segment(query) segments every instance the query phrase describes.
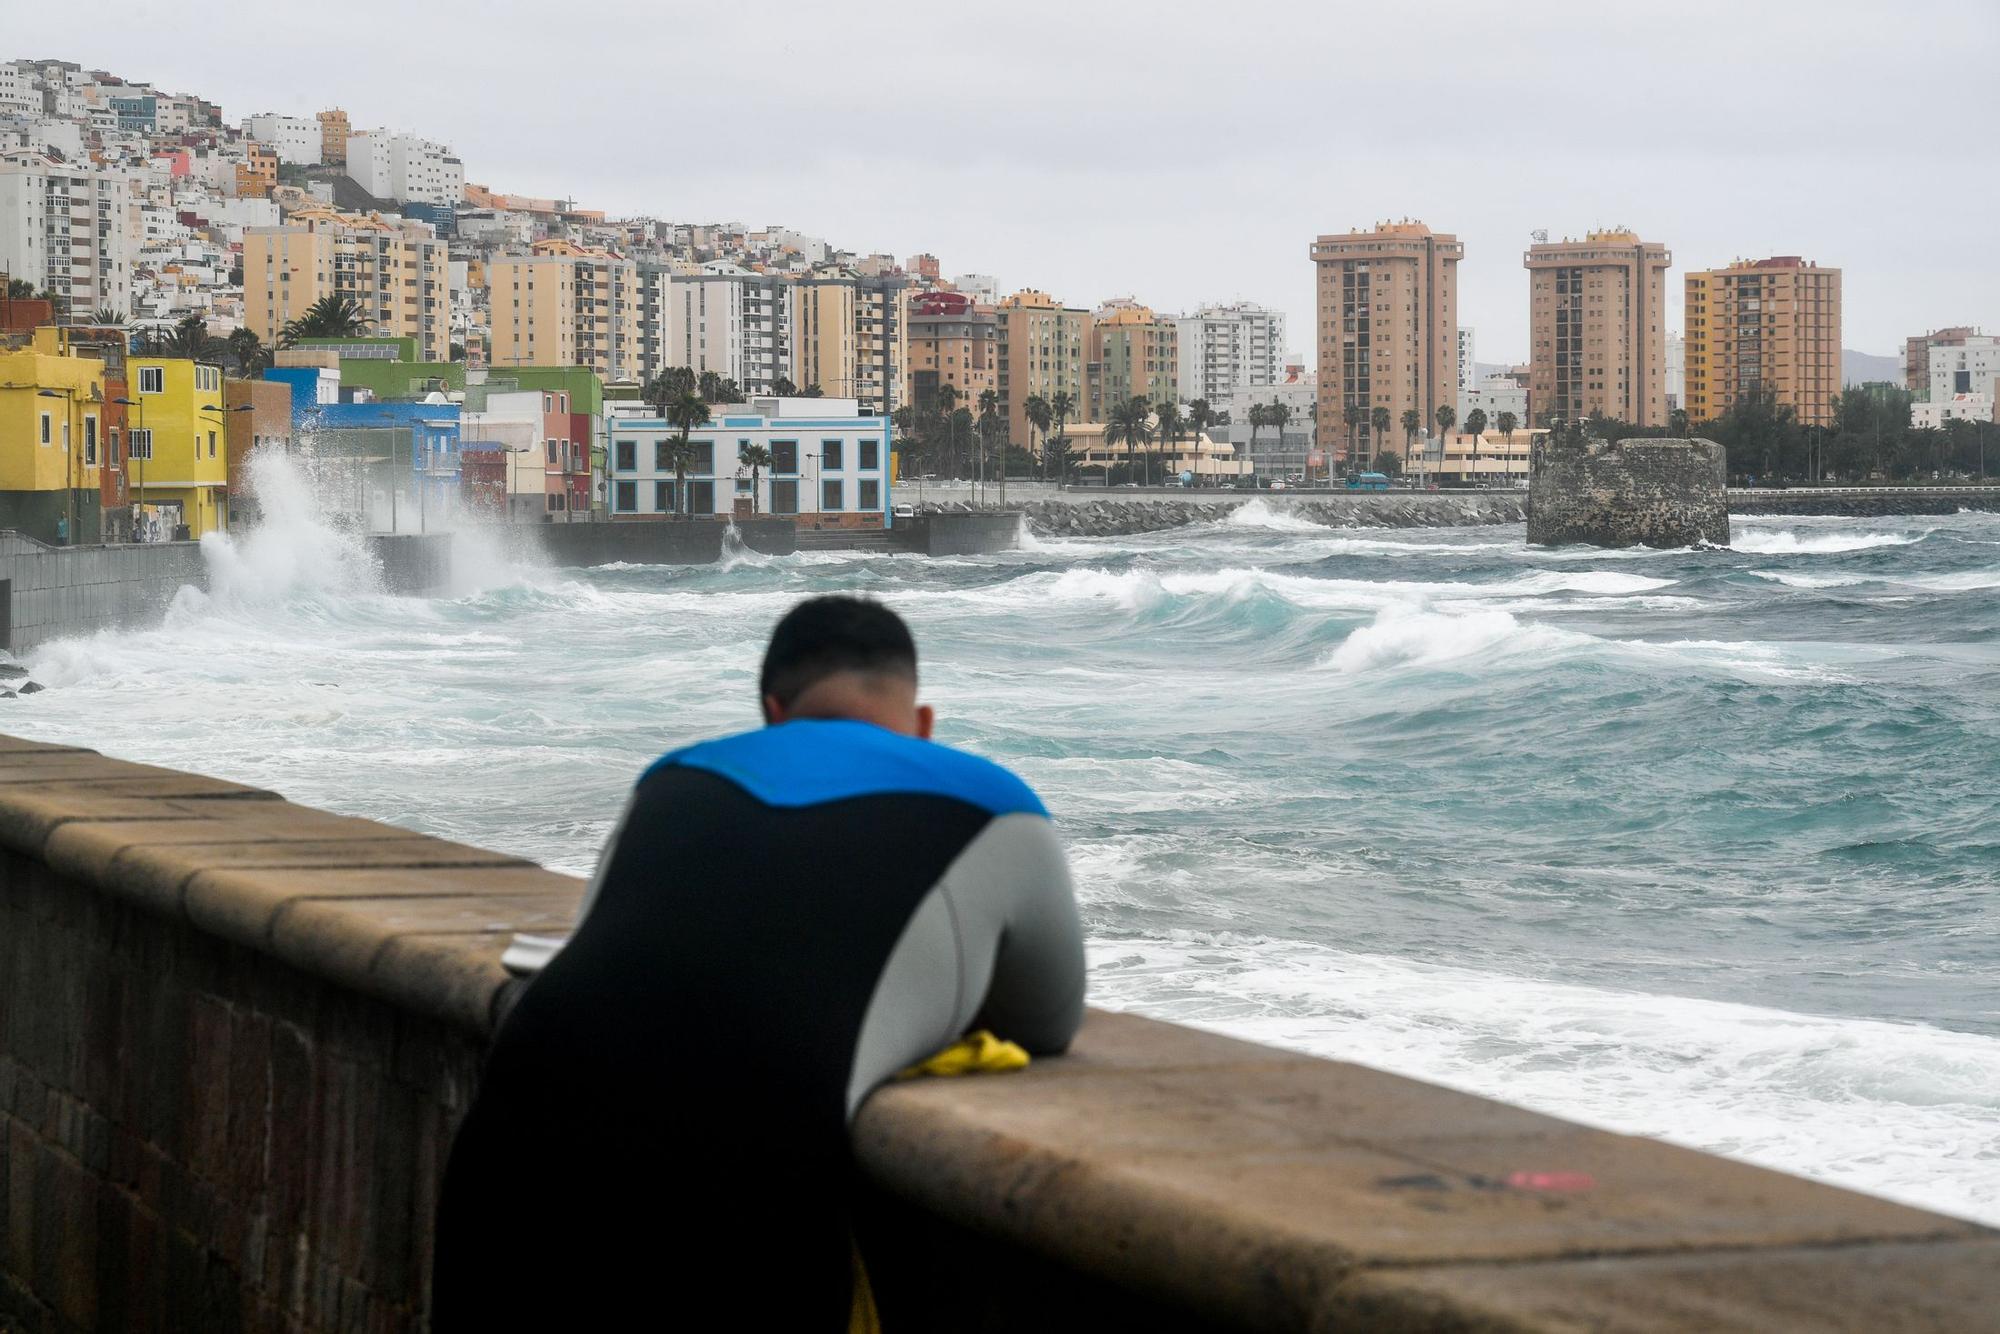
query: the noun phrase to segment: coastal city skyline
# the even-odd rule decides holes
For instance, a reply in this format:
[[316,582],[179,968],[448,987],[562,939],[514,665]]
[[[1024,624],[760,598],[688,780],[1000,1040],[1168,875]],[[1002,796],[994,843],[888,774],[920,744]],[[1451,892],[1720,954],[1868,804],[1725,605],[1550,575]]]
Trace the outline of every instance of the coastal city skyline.
[[[1052,53],[1050,80],[1069,73],[1069,100],[1020,110],[1006,135],[971,134],[974,112],[933,94],[943,75],[903,37],[885,38],[867,57],[895,64],[894,99],[930,109],[884,141],[845,129],[855,107],[836,101],[813,136],[749,133],[705,99],[720,73],[682,60],[644,73],[665,83],[656,104],[686,120],[659,150],[646,143],[644,103],[496,99],[524,52],[503,41],[509,10],[470,28],[439,16],[396,14],[400,40],[366,69],[306,78],[253,57],[260,40],[281,48],[311,41],[298,16],[255,11],[255,23],[224,23],[195,50],[170,33],[109,24],[83,53],[53,19],[23,15],[13,55],[68,59],[221,101],[231,123],[260,110],[305,116],[331,105],[347,107],[357,129],[384,126],[450,145],[474,179],[503,192],[570,200],[608,214],[782,225],[861,251],[939,254],[947,273],[995,274],[1003,291],[1035,287],[1079,306],[1126,294],[1167,313],[1241,299],[1284,312],[1296,352],[1311,354],[1311,267],[1302,254],[1311,237],[1411,216],[1464,242],[1460,322],[1478,331],[1481,361],[1525,364],[1531,355],[1522,254],[1539,230],[1555,241],[1624,225],[1674,251],[1665,309],[1670,331],[1684,330],[1680,275],[1771,255],[1803,255],[1846,271],[1846,346],[1891,357],[1911,333],[1978,320],[2000,297],[1984,270],[1967,278],[1955,252],[1977,247],[1976,218],[1993,187],[1974,174],[1960,179],[1954,208],[1925,210],[1918,191],[1872,191],[1830,207],[1813,183],[1873,161],[1914,174],[1931,155],[1957,151],[1923,137],[1899,144],[1870,126],[1918,96],[1947,124],[1984,94],[1954,92],[1953,62],[1970,59],[1978,42],[1932,43],[1923,63],[1880,60],[1882,45],[1918,42],[1919,21],[1872,36],[1871,78],[1830,92],[1849,54],[1822,36],[1817,77],[1803,81],[1768,45],[1789,27],[1785,14],[1729,15],[1730,53],[1671,63],[1712,7],[1648,38],[1639,67],[1688,79],[1734,77],[1738,144],[1703,164],[1701,189],[1681,189],[1688,157],[1717,113],[1698,100],[1665,100],[1624,139],[1579,118],[1553,140],[1535,133],[1555,96],[1538,76],[1506,86],[1463,49],[1506,25],[1447,5],[1438,20],[1452,25],[1416,86],[1436,89],[1436,98],[1402,98],[1395,118],[1364,135],[1323,133],[1309,115],[1274,121],[1270,140],[1218,144],[1180,99],[1161,98],[1163,149],[1140,187],[1118,155],[1075,144],[1054,152],[1065,112],[1088,124],[1108,110],[1071,50]],[[778,70],[860,54],[820,19],[801,14],[769,43]],[[1603,59],[1619,34],[1615,20],[1568,13],[1535,25],[1552,51]],[[1218,121],[1247,93],[1213,76],[1244,61],[1243,40],[1221,32],[1192,85]],[[1483,146],[1470,170],[1432,137],[1420,158],[1397,161],[1397,144],[1442,114],[1448,104],[1465,132],[1441,142]],[[444,97],[422,51],[459,50],[483,71]],[[607,88],[648,64],[643,39],[602,53]],[[1338,76],[1344,100],[1391,77],[1367,62]],[[790,92],[785,77],[760,83],[757,105],[781,120]],[[650,34],[646,18],[599,6],[576,16]],[[699,49],[705,18],[677,19],[668,50]],[[1395,36],[1393,21],[1376,17],[1342,31],[1349,43]],[[1282,160],[1275,189],[1235,189],[1231,181]],[[1990,30],[1995,19],[1968,6],[1918,6]],[[924,143],[955,125],[963,133],[956,151],[928,153]],[[1274,76],[1253,81],[1268,98],[1274,78],[1298,58],[1273,49]],[[1086,37],[1104,23],[1087,15],[1069,22]],[[910,189],[860,187],[907,177]],[[939,17],[935,36],[949,36],[957,20]]]

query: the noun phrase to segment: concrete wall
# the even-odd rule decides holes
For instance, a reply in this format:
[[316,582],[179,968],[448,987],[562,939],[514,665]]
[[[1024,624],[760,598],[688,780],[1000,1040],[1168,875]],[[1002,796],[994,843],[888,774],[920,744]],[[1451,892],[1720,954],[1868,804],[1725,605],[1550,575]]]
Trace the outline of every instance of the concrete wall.
[[[725,522],[691,520],[687,521],[537,525],[529,528],[542,552],[556,565],[578,567],[616,563],[647,564],[687,564],[710,563],[721,559],[729,525]],[[789,554],[796,550],[795,526],[790,519],[761,518],[737,521],[735,526],[746,548],[766,554]]]
[[18,655],[50,639],[80,636],[157,619],[183,584],[205,585],[206,572],[196,543],[50,548],[15,534],[0,532],[0,581],[4,581],[7,621],[0,647]]
[[[25,1334],[124,1329],[390,1331],[422,1329],[434,1204],[449,1138],[472,1094],[482,1049],[514,988],[497,961],[512,931],[561,932],[580,903],[581,882],[481,850],[295,806],[262,791],[0,736],[0,1326]],[[853,1142],[870,1191],[860,1236],[889,1329],[942,1330],[1931,1330],[1980,1328],[2000,1306],[2000,1236],[1987,1229],[1649,1141],[1623,1138],[1352,1065],[1318,1060],[1127,1016],[1092,1013],[1072,1054],[1011,1075],[903,1083],[880,1091],[861,1112]]]
[[1024,516],[1017,509],[998,512],[933,512],[898,521],[894,534],[898,545],[933,556],[981,554],[1017,549]]
[[1572,445],[1537,441],[1531,454],[1527,538],[1531,544],[1585,543],[1607,547],[1646,546],[1672,549],[1704,543],[1727,545],[1730,538],[1725,449],[1716,442],[1698,439],[1640,439]]
[[[19,655],[50,639],[74,637],[157,621],[183,585],[206,589],[208,572],[197,542],[51,548],[13,533],[0,533],[0,595],[4,595],[6,616],[0,648]],[[382,570],[384,587],[396,593],[422,594],[446,587],[450,577],[451,539],[447,534],[371,536],[367,541]]]

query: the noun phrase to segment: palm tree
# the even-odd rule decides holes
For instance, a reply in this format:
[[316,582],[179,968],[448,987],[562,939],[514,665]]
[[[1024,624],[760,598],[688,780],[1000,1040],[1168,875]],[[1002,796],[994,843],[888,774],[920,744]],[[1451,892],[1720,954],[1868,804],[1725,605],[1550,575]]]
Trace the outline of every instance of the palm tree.
[[254,331],[240,327],[231,331],[225,340],[226,354],[236,367],[238,374],[246,378],[255,378],[272,365],[272,354],[262,343]]
[[1047,434],[1052,421],[1052,411],[1048,400],[1038,394],[1031,394],[1025,400],[1023,406],[1024,415],[1032,432],[1040,432],[1041,444],[1038,454],[1041,461],[1043,478],[1047,479]]
[[1172,450],[1177,448],[1179,441],[1187,435],[1186,420],[1182,417],[1177,403],[1171,400],[1161,402],[1157,410],[1157,429],[1161,440]]
[[946,452],[946,471],[955,476],[958,470],[956,452],[957,433],[955,423],[955,412],[962,395],[958,387],[949,381],[939,385],[935,393],[935,407],[947,429]]
[[1135,396],[1111,408],[1105,424],[1104,439],[1107,448],[1123,442],[1126,447],[1128,481],[1132,475],[1134,450],[1150,442],[1153,434],[1151,425],[1152,407],[1143,397]]
[[1291,418],[1291,408],[1280,402],[1274,401],[1267,406],[1265,416],[1266,424],[1272,427],[1277,437],[1276,444],[1281,456],[1284,449],[1284,430]]
[[1406,439],[1406,454],[1413,449],[1415,436],[1423,425],[1423,415],[1418,409],[1408,408],[1402,413],[1401,423]]
[[773,382],[772,393],[779,397],[789,397],[798,396],[797,386],[787,377],[780,376]]
[[1215,411],[1205,398],[1197,398],[1190,403],[1186,419],[1187,425],[1197,444],[1202,436],[1217,424]]
[[1464,424],[1465,430],[1472,438],[1472,464],[1475,482],[1477,479],[1477,464],[1479,460],[1480,438],[1487,424],[1487,417],[1483,409],[1475,408],[1467,414]]
[[362,309],[352,298],[342,294],[331,294],[318,299],[299,317],[284,326],[280,338],[280,347],[289,347],[304,339],[346,338],[360,336],[366,332],[367,324]]
[[685,478],[687,470],[694,460],[694,448],[689,438],[694,428],[708,424],[711,419],[708,403],[698,394],[684,394],[665,405],[663,415],[679,432],[679,439],[668,442],[667,453],[675,474],[675,511],[677,515],[684,512],[686,498]]
[[[1076,412],[1076,401],[1073,395],[1067,391],[1059,391],[1048,400],[1055,433],[1059,483],[1066,480],[1069,450],[1065,431],[1066,421]],[[1049,446],[1045,434],[1045,449]]]
[[1509,456],[1509,467],[1511,471],[1512,447],[1512,437],[1519,424],[1518,419],[1513,412],[1503,410],[1497,414],[1495,423],[1496,427],[1502,434],[1506,442]]
[[92,322],[97,325],[115,327],[126,325],[126,316],[109,307],[101,307],[93,313]]
[[28,280],[16,278],[9,278],[6,284],[5,297],[10,300],[25,300],[35,298],[36,292],[33,283]]
[[1357,438],[1357,427],[1367,420],[1367,410],[1357,404],[1348,404],[1343,411],[1343,420],[1348,429],[1350,468],[1360,462]]
[[1456,420],[1455,408],[1449,405],[1441,405],[1435,410],[1434,417],[1438,427],[1441,441],[1448,437]]
[[208,333],[203,316],[191,312],[176,323],[174,331],[163,340],[161,355],[199,361],[209,360],[214,356],[220,343]]
[[1383,442],[1392,427],[1392,414],[1388,408],[1379,406],[1371,410],[1370,421],[1375,450],[1379,453],[1385,447]]
[[[992,450],[992,437],[999,424],[998,414],[999,396],[995,389],[987,388],[980,392],[977,399],[981,465],[980,472],[983,477],[985,460]],[[1000,462],[1001,472],[1001,501],[1004,506],[1006,458],[1003,446]]]
[[1249,449],[1251,453],[1255,453],[1261,428],[1269,423],[1268,411],[1265,405],[1253,403],[1249,408],[1248,421],[1250,426]]
[[751,471],[752,489],[751,493],[753,516],[758,512],[758,502],[759,486],[762,470],[771,466],[772,458],[770,450],[762,444],[746,441],[739,445],[738,457],[740,466],[748,467]]

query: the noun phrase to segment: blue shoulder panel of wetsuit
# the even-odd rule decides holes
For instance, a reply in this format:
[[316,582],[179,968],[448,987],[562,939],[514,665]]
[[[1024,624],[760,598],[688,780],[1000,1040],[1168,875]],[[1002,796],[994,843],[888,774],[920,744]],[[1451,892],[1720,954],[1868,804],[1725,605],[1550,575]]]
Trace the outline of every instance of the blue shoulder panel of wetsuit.
[[731,781],[770,807],[803,807],[856,797],[900,793],[935,795],[960,800],[998,815],[1029,813],[1046,816],[1046,808],[1028,785],[1002,766],[947,746],[891,732],[867,723],[839,720],[799,720],[698,744],[666,755],[650,768],[641,781],[666,767],[701,769]]

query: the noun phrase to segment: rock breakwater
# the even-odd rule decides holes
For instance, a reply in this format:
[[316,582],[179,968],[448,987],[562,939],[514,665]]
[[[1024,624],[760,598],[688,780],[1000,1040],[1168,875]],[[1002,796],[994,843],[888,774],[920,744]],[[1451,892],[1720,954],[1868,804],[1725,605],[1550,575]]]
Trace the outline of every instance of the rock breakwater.
[[[1025,514],[1030,531],[1041,536],[1082,537],[1125,536],[1228,521],[1246,506],[1260,506],[1274,524],[1303,523],[1332,528],[1422,528],[1470,526],[1520,522],[1525,518],[1525,498],[1519,493],[1453,493],[1235,497],[1197,500],[1153,497],[1039,500],[1015,507]],[[926,507],[933,510],[962,511],[976,508],[959,503]]]

